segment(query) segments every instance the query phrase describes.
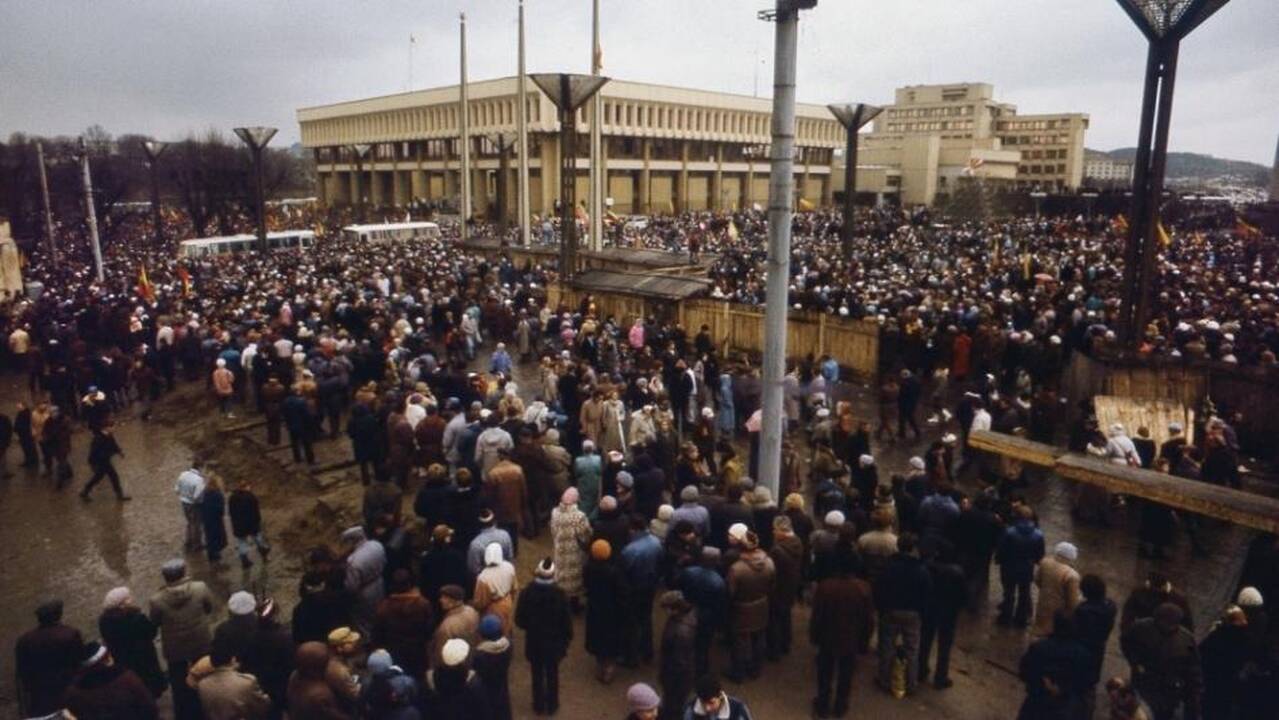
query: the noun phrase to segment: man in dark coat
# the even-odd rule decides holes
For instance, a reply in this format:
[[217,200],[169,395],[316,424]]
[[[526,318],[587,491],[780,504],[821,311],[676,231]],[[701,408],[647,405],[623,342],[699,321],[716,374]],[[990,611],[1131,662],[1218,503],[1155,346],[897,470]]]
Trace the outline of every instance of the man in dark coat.
[[368,406],[358,402],[353,408],[347,426],[347,433],[351,441],[354,458],[360,469],[361,481],[368,486],[382,461],[381,453],[382,447],[381,429],[376,416]]
[[955,560],[953,547],[948,543],[942,541],[929,549],[928,571],[932,579],[932,592],[928,608],[924,615],[921,642],[919,680],[926,683],[929,672],[930,658],[934,638],[937,642],[937,655],[933,684],[938,689],[945,689],[954,685],[949,676],[950,654],[954,642],[958,615],[968,602],[968,588],[963,569]]
[[313,465],[315,461],[313,442],[317,419],[305,397],[291,391],[282,403],[282,414],[289,437],[295,464],[303,462],[304,456],[307,463]]
[[907,532],[898,538],[898,552],[891,558],[874,585],[874,603],[879,615],[879,678],[882,686],[891,687],[892,664],[895,658],[896,641],[900,637],[907,664],[907,692],[913,692],[917,683],[920,630],[924,613],[928,610],[928,603],[933,591],[931,576],[921,559],[916,555],[917,537]]
[[851,548],[844,547],[837,555],[833,575],[819,582],[814,594],[809,628],[810,640],[817,649],[817,695],[813,702],[814,717],[826,717],[832,714],[831,697],[832,683],[834,679],[834,716],[841,717],[848,711],[850,686],[856,655],[868,651],[871,634],[875,625],[875,613],[869,584],[853,575],[857,564]]
[[89,500],[92,489],[104,478],[109,479],[118,500],[125,501],[132,499],[122,491],[119,474],[111,462],[114,455],[122,455],[122,451],[114,436],[112,422],[108,421],[103,425],[94,429],[89,451],[89,463],[94,472],[79,494],[82,500]]
[[1013,621],[1020,627],[1026,626],[1032,610],[1030,588],[1035,566],[1044,556],[1044,537],[1033,521],[1033,512],[1028,506],[1017,506],[1017,521],[1003,533],[996,550],[996,561],[1000,566],[1000,576],[1003,589],[1003,597],[997,622],[1003,626]]
[[265,598],[258,602],[257,611],[259,622],[257,630],[244,652],[244,656],[239,658],[241,671],[256,677],[262,690],[270,697],[272,704],[271,717],[275,720],[281,718],[287,705],[287,684],[294,667],[295,649],[289,629],[278,622],[276,605],[273,599]]
[[1080,588],[1083,600],[1075,609],[1073,617],[1077,637],[1088,653],[1089,663],[1081,678],[1083,699],[1086,707],[1091,711],[1095,702],[1095,689],[1100,680],[1107,642],[1114,627],[1117,613],[1116,604],[1107,597],[1106,583],[1098,575],[1088,574],[1081,579]]
[[468,667],[471,652],[469,644],[461,638],[453,638],[444,645],[441,655],[442,663],[426,673],[424,685],[426,716],[434,720],[493,720],[492,708],[478,674]]
[[682,718],[683,705],[692,692],[697,660],[696,650],[697,640],[697,612],[679,590],[665,592],[657,603],[669,613],[661,638],[659,678],[664,700],[657,720],[676,720]]
[[262,387],[259,396],[262,411],[266,419],[268,443],[273,446],[279,445],[281,439],[280,435],[281,423],[283,416],[283,403],[288,391],[273,374]]
[[804,547],[802,541],[795,534],[789,517],[780,515],[772,519],[773,546],[768,555],[773,561],[776,575],[773,592],[769,600],[769,618],[767,634],[767,658],[773,662],[790,652],[792,631],[792,609],[799,596],[803,581]]
[[155,644],[158,628],[135,604],[128,588],[120,587],[108,592],[104,601],[104,612],[99,616],[98,626],[103,642],[108,648],[116,664],[134,671],[155,697],[159,697],[167,687],[168,683],[161,668]]
[[583,580],[587,598],[586,627],[585,643],[587,652],[595,658],[597,666],[597,679],[606,683],[612,680],[615,663],[624,650],[629,592],[626,576],[618,562],[612,559],[613,550],[607,540],[595,539],[590,548],[590,558],[583,571]]
[[1121,648],[1132,669],[1133,685],[1141,697],[1150,706],[1154,720],[1170,720],[1184,704],[1184,717],[1193,720],[1199,717],[1203,687],[1202,673],[1198,651],[1194,637],[1182,624],[1183,613],[1180,607],[1171,603],[1163,603],[1156,608],[1153,616],[1136,621],[1121,635]]
[[264,536],[259,500],[253,492],[251,482],[246,478],[241,478],[227,499],[227,509],[233,535],[235,539],[237,553],[241,561],[242,567],[247,568],[253,564],[249,557],[250,542],[259,550],[263,563],[267,560],[271,548]]
[[23,453],[22,468],[28,468],[38,467],[39,461],[37,446],[32,427],[32,410],[24,403],[18,403],[18,410],[15,416],[13,426]]
[[525,631],[525,656],[531,665],[533,705],[535,715],[553,714],[559,709],[558,668],[566,654],[573,637],[572,617],[567,596],[555,582],[555,566],[551,558],[544,558],[536,568],[534,581],[520,593],[515,614],[515,625]]
[[1025,685],[1026,697],[1018,715],[1018,720],[1037,720],[1041,718],[1080,718],[1083,709],[1081,695],[1083,683],[1081,677],[1088,665],[1088,653],[1076,637],[1073,621],[1064,611],[1059,611],[1053,616],[1053,632],[1047,637],[1032,643],[1020,661],[1019,674]]
[[63,707],[63,695],[80,665],[84,643],[79,631],[62,624],[63,606],[61,600],[52,600],[36,608],[38,627],[22,635],[16,643],[15,652],[19,699],[19,706],[25,717],[48,715]]
[[75,717],[89,720],[97,718],[128,718],[132,720],[152,720],[159,717],[155,699],[142,681],[133,671],[122,665],[116,664],[106,647],[97,642],[91,642],[83,647],[82,669],[66,692],[65,708]]

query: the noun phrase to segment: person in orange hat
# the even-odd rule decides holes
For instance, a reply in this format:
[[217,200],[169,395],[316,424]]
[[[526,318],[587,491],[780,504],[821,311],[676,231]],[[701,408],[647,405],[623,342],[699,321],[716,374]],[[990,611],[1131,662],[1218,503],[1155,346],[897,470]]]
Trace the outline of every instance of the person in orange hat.
[[627,622],[627,606],[626,599],[629,591],[624,574],[618,563],[612,562],[613,550],[607,539],[597,539],[590,545],[590,558],[583,574],[587,600],[585,649],[597,660],[597,680],[606,684],[612,680],[616,660],[624,650]]

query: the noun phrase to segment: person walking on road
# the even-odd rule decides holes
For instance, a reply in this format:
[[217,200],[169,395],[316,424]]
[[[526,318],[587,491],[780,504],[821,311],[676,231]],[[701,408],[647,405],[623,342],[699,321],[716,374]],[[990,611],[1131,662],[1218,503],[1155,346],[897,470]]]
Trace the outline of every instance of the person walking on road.
[[186,523],[185,550],[190,551],[198,551],[204,548],[200,507],[208,482],[202,471],[205,461],[200,457],[195,457],[190,468],[179,475],[175,487]]
[[89,463],[94,473],[79,494],[82,500],[88,501],[92,490],[104,477],[109,479],[118,500],[127,501],[132,499],[123,492],[119,475],[112,463],[112,458],[116,455],[124,455],[113,433],[113,424],[109,420],[106,425],[94,431],[89,452]]

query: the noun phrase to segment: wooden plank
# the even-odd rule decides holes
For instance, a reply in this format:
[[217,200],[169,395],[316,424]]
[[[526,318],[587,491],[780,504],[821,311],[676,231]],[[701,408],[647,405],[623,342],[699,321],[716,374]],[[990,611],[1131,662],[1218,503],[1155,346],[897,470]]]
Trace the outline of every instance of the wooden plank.
[[980,430],[971,433],[968,442],[971,447],[1021,461],[1039,467],[1050,468],[1054,466],[1062,453],[1061,449],[1054,446],[1007,434]]
[[1056,472],[1062,477],[1103,487],[1111,491],[1149,499],[1171,507],[1229,521],[1241,525],[1272,533],[1279,533],[1279,500],[1239,490],[1181,478],[1153,471],[1119,465],[1102,460],[1071,453],[1059,457],[1055,465]]

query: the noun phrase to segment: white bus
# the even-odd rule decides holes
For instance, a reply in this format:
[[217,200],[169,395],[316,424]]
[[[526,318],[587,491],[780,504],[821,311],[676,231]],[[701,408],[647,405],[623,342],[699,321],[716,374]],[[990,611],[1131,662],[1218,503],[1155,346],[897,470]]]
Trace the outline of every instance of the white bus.
[[[210,255],[235,254],[258,250],[258,237],[254,234],[240,234],[231,236],[201,238],[186,240],[180,243],[179,256],[183,258],[195,258]],[[267,243],[270,250],[293,248],[309,248],[315,243],[315,232],[310,230],[294,230],[290,231],[268,232]]]
[[383,224],[350,225],[343,228],[343,234],[346,239],[356,240],[362,243],[383,243],[415,240],[423,238],[434,239],[441,237],[440,229],[437,223],[423,221]]

